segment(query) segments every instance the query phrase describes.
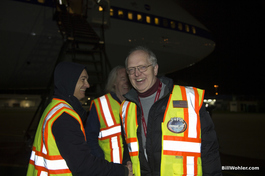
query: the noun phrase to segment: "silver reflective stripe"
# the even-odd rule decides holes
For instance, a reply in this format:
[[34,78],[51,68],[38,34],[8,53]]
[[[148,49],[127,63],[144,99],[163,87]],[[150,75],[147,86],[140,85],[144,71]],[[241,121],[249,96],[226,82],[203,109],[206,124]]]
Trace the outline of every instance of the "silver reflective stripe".
[[201,149],[201,143],[189,142],[178,141],[164,140],[163,149],[164,150],[176,151],[187,152],[200,153]]
[[187,163],[187,176],[194,176],[195,172],[194,174],[194,157],[192,156],[187,156],[187,161],[186,159]]
[[44,171],[41,171],[40,176],[48,176],[48,173]]
[[116,126],[105,130],[100,131],[98,138],[102,138],[116,134],[121,132],[121,127],[120,126]]
[[35,151],[32,151],[31,153],[30,160],[34,161],[35,155]]
[[[43,145],[42,152],[42,153],[47,154],[47,150],[45,145]],[[44,137],[43,136],[43,138],[44,138]]]
[[30,159],[34,161],[36,166],[44,167],[48,169],[49,170],[55,170],[68,169],[68,167],[64,159],[52,160],[46,159],[41,156],[36,155],[35,152],[36,151],[32,151]]
[[188,119],[189,117],[188,132],[188,137],[191,138],[197,138],[197,113],[195,111],[195,95],[194,91],[192,87],[185,87],[186,91],[188,106],[189,107],[188,110],[189,115]]
[[68,167],[65,160],[64,159],[56,160],[47,160],[46,158],[47,168],[50,170],[57,170],[64,169],[68,169]]
[[126,110],[128,106],[128,103],[130,102],[126,101],[125,101],[122,107],[122,123],[123,127],[124,135],[127,136],[125,129],[125,120]]
[[121,163],[120,159],[120,155],[118,143],[118,139],[116,135],[115,137],[112,137],[111,140],[111,146],[113,150],[112,149],[113,162],[116,163]]
[[103,111],[106,121],[108,126],[113,126],[114,124],[110,111],[107,101],[105,96],[103,96],[99,98]]
[[128,106],[129,101],[128,103],[128,101],[125,101],[122,107],[122,121],[124,129],[125,129],[125,120],[126,114],[126,110]]
[[138,143],[136,142],[132,142],[128,144],[129,153],[130,152],[138,152]]
[[72,108],[66,104],[62,103],[59,104],[52,109],[46,116],[43,127],[42,131],[43,137],[43,141],[45,144],[44,136],[44,132],[46,125],[47,122],[54,114],[55,113],[60,109],[64,107],[68,108]]

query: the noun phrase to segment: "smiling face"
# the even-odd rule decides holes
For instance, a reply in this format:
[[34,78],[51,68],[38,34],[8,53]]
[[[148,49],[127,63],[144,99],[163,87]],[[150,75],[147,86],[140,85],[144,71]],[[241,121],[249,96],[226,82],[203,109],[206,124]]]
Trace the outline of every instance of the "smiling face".
[[[157,78],[156,78],[158,71],[158,65],[154,65],[156,66],[152,66],[148,67],[146,71],[142,72],[141,72],[136,68],[134,74],[129,74],[129,79],[132,85],[139,93],[143,93],[150,89],[154,84],[155,83]],[[147,53],[141,50],[137,50],[130,54],[129,58],[128,56],[127,66],[128,68],[140,66],[147,66],[151,64],[148,58],[149,57]]]
[[127,77],[125,68],[121,68],[123,69],[119,69],[117,73],[117,77],[115,81],[114,86],[115,92],[118,98],[122,101],[125,99],[123,96],[125,94],[129,91],[129,86]]
[[74,92],[74,96],[79,100],[80,100],[85,97],[85,93],[86,89],[90,87],[90,86],[87,80],[88,80],[88,75],[86,70],[83,70],[76,84],[75,90]]

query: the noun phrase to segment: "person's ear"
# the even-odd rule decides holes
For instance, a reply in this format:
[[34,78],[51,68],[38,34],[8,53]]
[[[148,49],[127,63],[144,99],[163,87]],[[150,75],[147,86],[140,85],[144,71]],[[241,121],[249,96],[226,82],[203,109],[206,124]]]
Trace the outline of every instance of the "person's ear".
[[154,67],[154,75],[157,76],[158,72],[158,67],[159,67],[157,63]]

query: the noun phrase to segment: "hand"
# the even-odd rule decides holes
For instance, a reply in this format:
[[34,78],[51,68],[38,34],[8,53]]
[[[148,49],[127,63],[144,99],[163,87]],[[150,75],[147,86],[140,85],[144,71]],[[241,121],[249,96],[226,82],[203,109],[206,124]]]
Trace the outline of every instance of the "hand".
[[128,168],[129,172],[128,176],[134,176],[133,172],[132,165],[131,161],[127,161],[127,163],[126,167]]

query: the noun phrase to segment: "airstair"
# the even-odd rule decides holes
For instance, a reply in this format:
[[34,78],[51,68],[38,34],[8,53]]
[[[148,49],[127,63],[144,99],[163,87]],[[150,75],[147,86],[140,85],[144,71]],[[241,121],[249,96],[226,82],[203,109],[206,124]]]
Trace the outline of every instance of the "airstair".
[[[57,2],[56,6],[56,10],[54,18],[57,22],[58,27],[61,34],[64,42],[59,55],[58,62],[66,60],[82,64],[86,66],[88,71],[90,87],[86,94],[91,97],[98,97],[104,93],[104,85],[107,79],[107,75],[111,68],[111,65],[108,60],[105,50],[104,31],[104,27],[101,28],[101,38],[94,30],[88,22],[86,8],[88,0],[85,4],[82,0],[78,1],[72,1],[76,4],[71,4],[67,0],[63,5]],[[84,12],[80,9],[85,9]]]
[[[104,32],[104,28],[107,24],[103,18],[101,26],[98,22],[97,28],[100,29],[101,36],[91,27],[92,21],[101,21],[98,17],[98,15],[92,20],[88,18],[87,14],[92,15],[99,12],[95,10],[95,5],[100,6],[93,0],[57,0],[55,6],[54,17],[53,17],[56,22],[63,41],[55,66],[62,61],[69,61],[82,64],[86,66],[88,71],[90,88],[86,92],[86,99],[82,101],[82,105],[88,105],[85,107],[89,107],[90,101],[104,94],[104,86],[107,80],[108,73],[111,69],[111,65],[108,60],[105,50]],[[47,91],[42,95],[42,99],[26,132],[25,133],[25,139],[28,145],[32,145],[34,137],[33,132],[35,132],[36,123],[40,119],[35,117],[40,116],[52,98],[53,92],[53,74],[47,86]],[[94,9],[87,12],[88,7],[88,3],[92,3],[94,5]]]

